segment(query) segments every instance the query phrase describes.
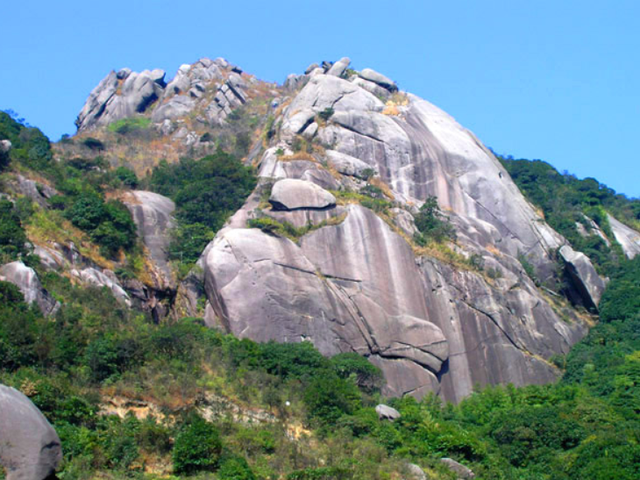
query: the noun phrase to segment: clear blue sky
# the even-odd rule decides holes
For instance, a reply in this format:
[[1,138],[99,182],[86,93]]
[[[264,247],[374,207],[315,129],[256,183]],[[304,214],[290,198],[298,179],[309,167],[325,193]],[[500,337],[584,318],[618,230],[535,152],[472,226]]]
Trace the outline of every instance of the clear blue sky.
[[290,72],[301,72],[311,62],[350,56],[354,69],[372,67],[396,80],[402,89],[415,93],[444,109],[496,151],[524,158],[541,158],[580,177],[591,176],[630,196],[640,197],[640,155],[634,146],[640,138],[640,1],[516,0],[401,1],[297,0],[226,2],[217,1],[111,0],[107,2],[30,0],[2,4],[2,38],[0,42],[0,109],[12,108],[56,141],[64,133],[75,133],[73,122],[91,89],[111,70],[127,66],[135,70],[162,68],[172,77],[180,64],[206,57],[222,56],[263,80],[282,82]]

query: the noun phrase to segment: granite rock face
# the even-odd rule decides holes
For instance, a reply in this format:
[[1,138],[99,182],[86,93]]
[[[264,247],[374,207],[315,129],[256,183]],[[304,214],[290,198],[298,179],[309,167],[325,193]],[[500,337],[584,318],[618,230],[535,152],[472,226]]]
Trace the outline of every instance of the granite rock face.
[[[528,276],[518,259],[524,254],[543,283],[556,269],[555,252],[567,241],[547,225],[526,200],[495,157],[476,138],[445,113],[420,98],[400,92],[391,111],[382,100],[396,89],[392,80],[366,69],[347,80],[341,78],[348,65],[348,59],[297,76],[297,88],[275,123],[282,125],[259,160],[258,171],[263,180],[274,182],[270,197],[271,209],[260,209],[261,185],[205,250],[198,264],[202,272],[188,288],[191,305],[195,305],[196,283],[201,282],[207,301],[205,319],[208,324],[257,341],[311,341],[325,356],[347,351],[360,353],[381,369],[387,382],[382,393],[392,396],[412,395],[419,398],[431,391],[455,402],[469,394],[476,384],[513,383],[517,385],[552,382],[559,373],[545,358],[565,352],[586,333],[587,327],[577,314],[564,320]],[[416,231],[412,215],[429,196],[435,196],[457,231],[457,243],[446,246],[464,259],[474,256],[484,269],[469,268],[416,249],[410,240]],[[378,185],[387,185],[386,198],[395,202],[385,217],[353,201],[345,205],[326,190],[359,191],[373,175]],[[586,258],[579,254],[566,264],[578,273],[574,279],[587,304],[597,305],[603,284]],[[309,226],[308,232],[296,242],[247,227],[247,220],[262,214],[298,227]],[[298,135],[324,147],[314,152],[312,161],[283,159],[278,149],[290,156]],[[326,121],[318,121],[320,112],[333,111]]]
[[608,214],[608,220],[616,240],[622,247],[623,251],[627,258],[631,259],[640,253],[640,233],[623,224],[612,216]]
[[43,480],[50,477],[55,471],[62,459],[62,452],[60,440],[54,429],[34,404],[23,394],[17,390],[0,384],[0,462],[5,469],[7,480]]
[[459,479],[471,479],[475,478],[475,474],[472,470],[456,461],[452,459],[448,458],[443,458],[439,461],[445,465],[453,472],[457,475]]
[[58,310],[60,305],[43,287],[39,280],[35,271],[20,261],[14,261],[0,267],[0,280],[12,283],[18,287],[23,295],[26,303],[31,304],[35,303],[41,311],[43,315],[48,316],[54,315]]
[[[567,241],[545,223],[526,200],[496,158],[473,135],[436,107],[412,94],[397,93],[391,110],[384,102],[394,88],[393,81],[368,69],[345,80],[346,60],[311,69],[274,122],[281,125],[260,158],[257,169],[264,182],[276,180],[271,193],[271,210],[260,205],[261,185],[206,249],[198,263],[207,302],[205,318],[208,324],[257,341],[311,341],[325,356],[347,351],[362,354],[382,370],[386,380],[384,395],[421,397],[432,391],[448,400],[459,401],[478,384],[512,383],[519,385],[550,382],[557,378],[558,370],[544,359],[566,351],[588,331],[578,314],[562,319],[554,306],[529,277],[518,259],[525,255],[542,283],[556,271],[555,251]],[[457,231],[457,242],[444,246],[464,259],[474,258],[479,270],[419,249],[410,241],[415,231],[412,215],[429,196],[435,196]],[[351,200],[345,204],[325,190],[360,191],[372,176],[394,208],[382,215]],[[247,227],[247,219],[265,215],[309,230],[296,242]],[[589,300],[596,306],[603,283],[584,256],[576,279]],[[289,160],[300,135],[321,146],[308,160]],[[320,122],[319,113],[333,112]],[[374,87],[387,92],[377,96]],[[275,153],[282,149],[289,159]],[[304,135],[313,126],[313,135]]]
[[171,230],[175,227],[175,220],[173,216],[175,205],[172,200],[154,192],[135,190],[122,199],[124,203],[130,211],[137,227],[138,235],[143,242],[155,267],[153,273],[154,288],[158,290],[175,289],[175,280],[169,264],[168,251]]
[[576,252],[568,245],[564,245],[558,252],[567,265],[567,272],[574,288],[585,306],[590,309],[597,310],[597,306],[604,291],[605,287],[604,281],[600,278],[586,255],[580,252]]

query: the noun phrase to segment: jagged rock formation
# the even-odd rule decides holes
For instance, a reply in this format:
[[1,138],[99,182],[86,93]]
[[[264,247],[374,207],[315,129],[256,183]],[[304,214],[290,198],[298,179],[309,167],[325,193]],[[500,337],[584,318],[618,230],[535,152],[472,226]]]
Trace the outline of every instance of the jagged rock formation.
[[7,480],[43,480],[53,475],[62,458],[62,452],[60,440],[55,431],[36,406],[23,394],[17,390],[0,384],[0,463],[5,468]]
[[624,253],[629,259],[633,258],[640,253],[640,233],[628,227],[610,215],[608,215],[608,220],[616,240],[622,247]]
[[142,113],[150,105],[161,97],[166,85],[164,80],[165,72],[161,70],[146,70],[140,73],[133,72],[126,68],[117,72],[113,71],[99,83],[97,87],[92,91],[85,105],[81,111],[75,123],[79,130],[89,130],[98,126],[105,126],[118,119],[129,117],[137,113]]
[[203,58],[191,65],[187,64],[181,66],[176,75],[167,85],[165,81],[165,72],[159,69],[137,73],[127,68],[109,73],[91,93],[75,123],[79,132],[90,131],[102,126],[106,126],[117,120],[139,114],[150,112],[153,122],[160,125],[163,133],[170,134],[179,129],[179,123],[172,122],[186,116],[197,109],[203,111],[196,120],[204,124],[216,125],[224,121],[233,109],[245,103],[247,83],[241,76],[242,71],[221,58],[214,60]]
[[0,267],[0,280],[10,282],[17,286],[23,295],[26,303],[31,304],[35,303],[45,316],[50,316],[55,314],[61,305],[45,290],[40,282],[35,271],[20,261],[14,261]]
[[[258,211],[259,195],[253,195],[204,252],[199,264],[208,301],[206,321],[239,335],[261,341],[312,341],[325,355],[355,350],[381,368],[387,381],[384,393],[391,395],[411,394],[420,397],[431,390],[454,402],[468,394],[476,383],[540,383],[554,380],[558,371],[543,359],[565,351],[586,332],[586,327],[576,316],[567,324],[556,311],[557,307],[537,289],[517,259],[524,254],[542,282],[557,269],[552,253],[567,242],[538,216],[491,153],[472,135],[445,113],[416,96],[397,92],[392,81],[369,71],[347,75],[348,58],[334,64],[311,68],[296,81],[300,88],[275,122],[282,124],[259,163],[261,178],[280,179],[273,188],[277,198],[285,195],[291,182],[290,198],[303,198],[294,180],[314,183],[319,190],[357,189],[365,185],[364,179],[375,173],[396,202],[394,225],[361,205],[333,206],[333,202],[302,201],[288,206],[276,200],[274,210]],[[497,273],[493,279],[469,268],[462,270],[428,255],[422,255],[402,236],[413,229],[411,213],[429,196],[434,194],[458,230],[457,251],[463,256],[480,255],[485,265]],[[246,227],[247,219],[263,214],[298,226],[318,224],[296,242]],[[320,146],[313,160],[296,159],[293,147],[299,135]],[[597,277],[579,276],[587,302],[597,305],[599,290],[591,284]],[[376,96],[366,81],[385,91],[387,96]],[[327,190],[320,196],[330,199]]]

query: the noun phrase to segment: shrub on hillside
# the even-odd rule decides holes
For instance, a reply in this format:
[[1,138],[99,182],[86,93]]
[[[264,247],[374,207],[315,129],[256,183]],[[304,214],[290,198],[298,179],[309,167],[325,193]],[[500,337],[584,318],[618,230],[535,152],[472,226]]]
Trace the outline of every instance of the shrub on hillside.
[[173,460],[174,472],[180,474],[191,474],[201,471],[214,471],[218,466],[219,460],[222,449],[222,445],[219,435],[218,430],[210,423],[195,414],[185,424],[175,439],[173,454]]
[[5,261],[13,260],[27,253],[25,245],[27,238],[19,217],[13,204],[9,200],[0,199],[0,253],[4,258]]

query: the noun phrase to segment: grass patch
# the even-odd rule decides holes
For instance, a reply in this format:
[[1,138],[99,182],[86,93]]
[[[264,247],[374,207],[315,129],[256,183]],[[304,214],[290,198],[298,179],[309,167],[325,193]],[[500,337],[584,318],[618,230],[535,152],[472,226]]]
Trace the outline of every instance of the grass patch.
[[113,122],[108,125],[107,129],[109,132],[116,133],[121,135],[125,135],[131,132],[136,130],[140,130],[148,128],[151,124],[151,119],[145,117],[139,116],[141,117],[136,116],[121,119]]
[[346,218],[347,214],[343,214],[324,220],[316,224],[309,223],[302,227],[297,227],[289,222],[281,222],[270,217],[262,217],[249,220],[246,225],[250,228],[257,228],[266,233],[277,236],[287,238],[295,242],[308,233],[326,226],[333,226],[341,224]]

